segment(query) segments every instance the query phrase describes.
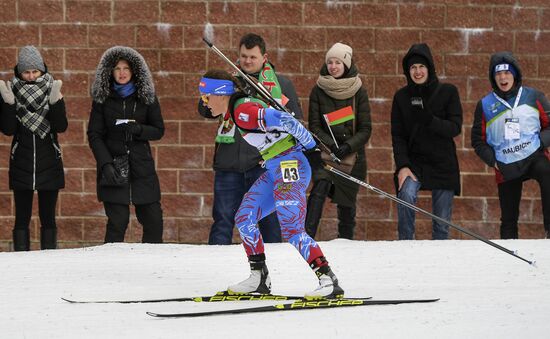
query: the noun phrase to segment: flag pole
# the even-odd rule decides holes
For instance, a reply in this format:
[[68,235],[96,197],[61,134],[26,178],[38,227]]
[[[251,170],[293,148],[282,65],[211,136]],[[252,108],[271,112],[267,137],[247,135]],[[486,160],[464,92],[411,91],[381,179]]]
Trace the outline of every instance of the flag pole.
[[337,148],[339,148],[339,146],[336,140],[332,130],[331,127],[330,123],[325,114],[323,114],[323,119],[324,117],[325,121],[327,124],[329,130],[334,142],[335,142]]

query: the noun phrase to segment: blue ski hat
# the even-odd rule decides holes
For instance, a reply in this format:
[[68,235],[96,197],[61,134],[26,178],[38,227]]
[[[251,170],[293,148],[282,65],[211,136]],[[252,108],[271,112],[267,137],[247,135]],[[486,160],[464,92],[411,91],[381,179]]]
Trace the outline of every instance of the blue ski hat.
[[494,69],[494,75],[499,72],[502,71],[508,71],[512,74],[514,78],[517,78],[517,75],[518,73],[516,69],[513,64],[507,63],[499,63],[501,64],[497,64]]
[[235,91],[235,87],[233,81],[222,79],[215,79],[203,77],[200,81],[199,86],[199,90],[202,94],[225,95],[232,95]]

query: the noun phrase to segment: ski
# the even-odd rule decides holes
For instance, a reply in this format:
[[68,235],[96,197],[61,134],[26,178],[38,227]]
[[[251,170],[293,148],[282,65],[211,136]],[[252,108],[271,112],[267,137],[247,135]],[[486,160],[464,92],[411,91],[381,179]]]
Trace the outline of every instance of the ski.
[[297,310],[337,308],[346,307],[377,305],[390,305],[412,303],[426,303],[435,302],[440,299],[411,299],[389,300],[372,300],[369,298],[358,298],[354,299],[346,298],[342,299],[307,300],[302,299],[291,303],[273,305],[248,308],[239,308],[227,310],[220,310],[203,312],[181,313],[164,313],[146,312],[149,316],[161,318],[173,318],[194,317],[249,313],[264,312],[271,312]]
[[300,300],[305,298],[302,296],[281,295],[275,294],[230,294],[226,291],[222,291],[209,296],[185,297],[156,299],[115,300],[83,300],[71,299],[62,297],[61,299],[67,302],[76,304],[97,303],[118,303],[122,304],[139,303],[150,303],[173,302],[187,302],[191,301],[196,302],[214,302],[237,301],[249,301],[272,300],[276,301],[293,300]]

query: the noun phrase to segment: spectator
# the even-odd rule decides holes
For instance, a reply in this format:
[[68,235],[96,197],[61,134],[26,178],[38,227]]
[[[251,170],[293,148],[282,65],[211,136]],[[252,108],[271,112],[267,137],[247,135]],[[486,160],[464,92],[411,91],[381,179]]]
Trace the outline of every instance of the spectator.
[[160,139],[164,133],[164,125],[159,103],[155,93],[152,76],[144,59],[138,52],[128,47],[116,46],[109,49],[103,54],[96,71],[96,77],[92,86],[92,96],[93,100],[88,129],[89,143],[97,163],[97,193],[99,201],[103,202],[108,221],[106,228],[105,242],[123,242],[130,215],[129,205],[134,204],[137,219],[143,227],[142,243],[161,243],[163,234],[163,221],[159,180],[157,175],[149,141]]
[[[252,185],[266,170],[260,165],[261,157],[257,149],[247,143],[239,133],[235,133],[236,128],[229,114],[214,117],[206,105],[199,99],[198,110],[201,115],[210,119],[219,119],[219,124],[213,166],[215,172],[214,187],[213,223],[210,232],[208,243],[212,245],[227,245],[232,243],[233,230],[235,222],[235,215],[244,195]],[[275,73],[275,68],[268,60],[265,41],[258,35],[250,33],[243,36],[239,44],[239,65],[243,72],[257,79],[259,83],[270,90],[271,94],[293,112],[296,118],[303,118],[297,95],[292,83],[288,78]],[[281,242],[281,232],[279,223],[275,214],[271,214],[260,222],[259,228],[264,242],[268,243]],[[247,92],[253,96],[254,90],[247,87]],[[246,87],[246,82],[239,78],[242,86]]]
[[549,237],[550,221],[550,153],[548,149],[550,145],[550,103],[543,93],[533,88],[522,86],[522,73],[518,63],[510,52],[499,52],[492,55],[489,64],[489,80],[493,90],[477,103],[471,135],[471,143],[477,155],[489,166],[494,168],[498,190],[501,214],[500,235],[502,239],[517,239],[519,210],[523,181],[534,178],[540,185],[544,227],[547,239]]
[[[328,50],[316,84],[312,89],[309,100],[309,128],[325,145],[329,146],[334,154],[341,159],[350,154],[355,154],[356,161],[350,174],[357,179],[364,180],[366,176],[367,168],[364,148],[371,135],[371,127],[370,109],[367,92],[363,86],[356,66],[353,60],[351,47],[341,43],[336,43]],[[308,201],[306,221],[305,226],[307,232],[311,237],[315,237],[323,210],[325,199],[330,194],[333,203],[337,203],[338,227],[338,238],[353,239],[354,234],[357,196],[359,189],[359,185],[321,168],[313,173],[313,186]],[[330,123],[328,118],[332,114],[338,114],[338,120]],[[344,115],[337,112],[346,112]]]
[[38,191],[38,207],[41,226],[40,237],[40,249],[57,249],[57,228],[55,214],[59,190],[65,185],[61,150],[58,141],[57,134],[66,131],[68,124],[63,97],[61,93],[62,81],[53,79],[39,51],[33,46],[24,46],[19,52],[17,65],[14,69],[15,76],[9,82],[0,81],[0,92],[4,102],[2,106],[2,129],[5,134],[14,136],[12,141],[9,170],[9,186],[13,193],[15,205],[15,226],[13,232],[14,251],[30,251],[30,235],[29,226],[32,214],[34,191]]
[[[393,152],[396,168],[394,179],[399,198],[411,204],[416,204],[419,190],[431,190],[433,214],[447,220],[451,221],[453,197],[460,193],[460,184],[459,167],[454,138],[461,133],[462,119],[462,109],[458,92],[453,84],[439,83],[430,49],[425,43],[412,45],[402,61],[403,69],[408,84],[396,92],[393,99],[391,118],[391,128]],[[398,234],[400,240],[415,239],[415,211],[398,203]],[[448,239],[448,225],[432,219],[432,239]]]

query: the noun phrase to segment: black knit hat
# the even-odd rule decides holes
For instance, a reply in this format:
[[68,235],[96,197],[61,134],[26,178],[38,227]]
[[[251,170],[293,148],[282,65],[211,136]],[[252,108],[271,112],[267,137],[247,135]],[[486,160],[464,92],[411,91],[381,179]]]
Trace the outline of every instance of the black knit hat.
[[421,64],[427,67],[429,66],[428,60],[423,56],[422,55],[414,54],[407,60],[407,69],[410,69],[411,66],[415,64]]

